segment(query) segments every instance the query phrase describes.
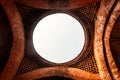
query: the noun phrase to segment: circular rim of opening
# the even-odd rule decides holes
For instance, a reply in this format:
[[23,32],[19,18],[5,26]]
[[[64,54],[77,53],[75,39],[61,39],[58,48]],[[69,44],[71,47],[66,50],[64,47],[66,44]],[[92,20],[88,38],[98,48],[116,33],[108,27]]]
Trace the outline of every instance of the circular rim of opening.
[[[74,14],[70,12],[62,11],[49,11],[43,14],[38,18],[35,20],[33,26],[31,30],[32,30],[31,34],[31,38],[30,42],[32,42],[31,46],[32,46],[33,51],[38,55],[39,55],[40,61],[41,61],[46,64],[51,65],[71,65],[77,63],[80,59],[84,59],[85,56],[86,58],[86,54],[84,56],[85,51],[86,52],[85,49],[87,48],[89,40],[87,40],[88,38],[87,37],[88,35],[86,33],[87,30],[86,30],[85,26],[80,18]],[[33,38],[33,33],[36,26],[38,22],[44,18],[45,17],[52,14],[56,14],[57,13],[61,13],[69,15],[76,19],[82,26],[84,32],[84,36],[85,42],[84,40],[84,45],[80,53],[73,59],[69,61],[62,63],[55,63],[48,60],[47,60],[38,54],[34,47],[33,40],[32,36]]]

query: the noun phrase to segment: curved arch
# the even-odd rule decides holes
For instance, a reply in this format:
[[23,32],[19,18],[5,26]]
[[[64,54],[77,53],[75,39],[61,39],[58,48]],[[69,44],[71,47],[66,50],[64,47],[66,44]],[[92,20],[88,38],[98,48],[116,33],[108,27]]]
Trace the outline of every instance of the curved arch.
[[5,66],[0,76],[0,80],[12,80],[12,79],[15,75],[19,66],[20,63],[24,55],[24,33],[23,26],[20,15],[18,11],[14,2],[14,0],[10,0],[6,1],[7,0],[1,0],[0,2],[3,7],[4,8],[10,22],[13,36],[13,40],[12,47],[9,58],[8,57],[8,61]]
[[62,10],[67,10],[79,8],[89,4],[92,3],[102,1],[100,0],[15,0],[18,2],[31,7],[36,8],[43,9],[47,9]]
[[116,6],[113,11],[108,24],[106,30],[104,39],[106,51],[106,53],[109,65],[114,79],[116,80],[120,80],[120,72],[119,72],[114,60],[112,56],[112,53],[110,49],[110,40],[109,42],[111,31],[112,33],[112,30],[117,19],[120,14],[120,0],[119,0]]
[[111,8],[115,0],[106,0],[108,1],[104,0],[100,2],[102,3],[101,4],[99,10],[98,10],[96,19],[95,24],[95,31],[94,35],[95,33],[94,38],[94,52],[95,60],[96,60],[99,73],[100,77],[102,78],[100,79],[107,80],[105,79],[110,80],[111,80],[111,76],[110,75],[107,67],[106,64],[104,56],[103,45],[103,40],[102,39],[103,35],[104,27],[106,20],[106,19]]
[[77,80],[81,79],[84,80],[88,80],[86,79],[93,80],[100,80],[100,79],[99,75],[90,73],[79,69],[67,67],[51,67],[47,68],[42,68],[35,70],[33,70],[33,71],[22,74],[16,77],[15,80],[20,80],[18,79],[23,80],[32,80],[42,78],[44,77],[55,76],[67,77]]

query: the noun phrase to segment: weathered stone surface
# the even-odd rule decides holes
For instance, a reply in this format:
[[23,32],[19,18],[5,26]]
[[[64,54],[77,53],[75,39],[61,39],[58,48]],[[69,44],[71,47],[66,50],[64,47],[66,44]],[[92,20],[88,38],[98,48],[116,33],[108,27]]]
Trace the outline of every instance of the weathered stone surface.
[[7,64],[6,63],[5,67],[2,72],[0,76],[0,80],[10,80],[14,77],[16,73],[20,63],[24,55],[24,34],[23,27],[20,15],[13,0],[7,0],[9,1],[3,0],[0,1],[0,2],[3,7],[4,8],[10,22],[12,30],[13,36],[13,42],[11,51]]
[[99,74],[101,78],[101,79],[106,80],[111,80],[111,77],[107,68],[104,56],[103,45],[103,40],[102,40],[104,28],[107,16],[115,0],[106,0],[108,1],[104,0],[102,2],[101,0],[101,5],[96,16],[95,26],[95,30],[94,37],[95,35],[94,40],[94,55],[97,63]]
[[[24,55],[24,33],[22,21],[21,17],[18,10],[17,11],[16,5],[14,0],[7,0],[9,1],[4,0],[0,0],[0,4],[2,5],[5,10],[10,22],[13,35],[13,43],[10,55],[7,63],[0,76],[0,80],[10,80],[14,78],[16,80],[27,80],[36,79],[44,77],[53,76],[58,76],[69,77],[73,79],[80,80],[80,79],[85,80],[89,79],[90,80],[101,80],[99,79],[106,80],[112,80],[112,79],[109,73],[112,72],[113,79],[118,80],[120,80],[120,73],[117,68],[110,49],[110,40],[109,42],[111,32],[114,25],[117,19],[120,14],[120,0],[118,0],[118,2],[116,6],[113,11],[107,26],[104,39],[103,41],[103,35],[105,27],[106,20],[110,10],[111,10],[112,5],[113,5],[115,0],[103,0],[101,3],[101,5],[97,13],[95,22],[94,45],[94,55],[96,60],[99,73],[99,75],[90,73],[79,69],[67,67],[54,67],[42,68],[35,70],[31,71],[27,73],[16,76],[15,75],[19,66]],[[28,6],[40,9],[45,9],[64,10],[69,10],[79,8],[94,2],[101,1],[99,0],[58,0],[16,0],[16,1]],[[110,68],[110,72],[108,70],[104,56],[105,53],[104,52],[103,42],[104,40],[107,59]]]
[[116,80],[120,80],[120,72],[119,72],[114,60],[111,52],[110,45],[110,40],[109,42],[110,38],[110,35],[112,31],[114,25],[117,19],[120,14],[120,0],[119,0],[116,6],[113,11],[108,23],[107,26],[104,39],[106,51],[106,53],[109,65],[114,79]]
[[16,0],[16,1],[21,3],[25,5],[27,5],[31,7],[42,9],[47,9],[62,10],[67,10],[79,8],[94,2],[98,2],[102,0]]
[[54,76],[59,76],[68,77],[72,79],[79,80],[100,80],[100,78],[98,74],[93,74],[79,69],[67,67],[50,67],[48,68],[43,68],[35,70],[32,71],[21,75],[16,77],[15,80],[29,80],[38,79],[43,77]]

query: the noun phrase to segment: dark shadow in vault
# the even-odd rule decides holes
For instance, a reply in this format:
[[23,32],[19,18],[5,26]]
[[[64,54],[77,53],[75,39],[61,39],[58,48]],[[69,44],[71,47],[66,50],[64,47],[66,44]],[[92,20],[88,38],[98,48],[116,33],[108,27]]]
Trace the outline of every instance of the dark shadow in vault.
[[0,4],[0,73],[1,73],[7,61],[10,54],[10,49],[11,51],[13,36],[12,38],[12,33],[9,21],[5,12],[2,6]]
[[115,24],[111,33],[110,40],[110,45],[112,53],[113,56],[117,66],[119,69],[120,71],[120,16],[119,16]]

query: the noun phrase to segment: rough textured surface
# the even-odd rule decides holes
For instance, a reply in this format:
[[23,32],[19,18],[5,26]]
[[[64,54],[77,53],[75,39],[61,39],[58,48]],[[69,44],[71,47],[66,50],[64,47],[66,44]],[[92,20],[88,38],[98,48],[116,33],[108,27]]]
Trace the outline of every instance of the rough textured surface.
[[[17,75],[25,73],[38,68],[45,68],[50,66],[53,67],[51,66],[55,66],[57,65],[53,65],[45,63],[44,62],[42,58],[41,60],[41,57],[34,51],[32,50],[30,44],[31,46],[32,42],[30,42],[29,38],[31,33],[31,31],[34,27],[34,23],[36,20],[37,19],[43,15],[47,13],[53,12],[54,14],[54,10],[51,10],[37,9],[26,6],[22,4],[17,3],[17,8],[18,6],[19,12],[20,12],[23,19],[25,34],[26,43],[25,50],[25,54],[24,58],[21,63],[17,73]],[[98,73],[98,68],[97,70],[96,62],[94,58],[93,49],[93,42],[94,26],[94,21],[95,15],[98,9],[100,4],[98,3],[94,3],[92,4],[85,6],[87,7],[82,7],[78,9],[74,10],[66,11],[63,12],[70,12],[70,13],[75,15],[76,17],[77,15],[77,18],[82,20],[87,30],[86,34],[88,34],[88,39],[87,37],[88,43],[86,50],[85,48],[84,54],[83,57],[82,55],[83,60],[75,61],[78,63],[67,65],[69,64],[65,64],[65,66],[73,67],[87,71],[93,73]],[[91,14],[88,14],[87,10],[90,10],[91,12]],[[87,55],[86,58],[84,55]],[[84,10],[83,12],[81,11]]]
[[[2,0],[0,2],[3,7],[4,8],[6,13],[8,16],[8,18],[10,22],[12,30],[13,36],[13,42],[11,52],[7,62],[0,76],[0,80],[10,80],[14,77],[16,73],[20,63],[24,55],[24,36],[23,27],[22,23],[21,18],[17,9],[13,0],[6,1]],[[12,10],[12,14],[11,12]]]
[[108,14],[114,2],[114,0],[107,0],[109,1],[104,0],[102,2],[101,0],[101,5],[96,16],[95,27],[95,31],[94,35],[95,33],[94,44],[94,54],[97,64],[98,69],[101,79],[105,80],[108,79],[106,80],[111,80],[111,77],[108,71],[105,60],[104,56],[103,45],[103,40],[102,40],[104,28],[105,22]]
[[82,7],[78,9],[81,13],[85,14],[86,18],[87,17],[92,21],[94,21],[96,14],[97,11],[100,5],[100,2],[95,2],[97,3],[93,3],[89,5]]
[[[67,77],[78,80],[80,79],[87,80],[85,79],[97,80],[101,79],[106,80],[112,80],[110,79],[116,80],[120,80],[120,73],[116,65],[116,61],[115,57],[113,60],[113,56],[115,51],[111,52],[110,37],[114,24],[118,24],[119,27],[119,25],[116,21],[120,14],[120,0],[119,0],[117,4],[114,5],[114,1],[117,2],[118,1],[113,0],[103,0],[99,9],[99,11],[98,9],[99,5],[96,4],[98,3],[92,3],[101,0],[86,0],[88,1],[82,0],[31,0],[11,0],[7,1],[3,0],[0,0],[0,3],[4,9],[6,13],[10,23],[13,35],[13,41],[12,48],[10,53],[10,57],[8,54],[4,54],[9,56],[8,61],[0,75],[0,80],[10,80],[14,78],[16,80],[26,80],[37,79],[45,77],[56,76]],[[84,54],[89,53],[90,54],[83,55],[82,54],[83,58],[77,59],[76,58],[77,62],[70,64],[64,64],[64,68],[60,63],[60,65],[48,64],[41,58],[36,54],[32,53],[32,49],[34,49],[27,45],[28,44],[30,43],[29,38],[29,33],[30,25],[32,25],[32,21],[31,19],[35,20],[39,17],[33,15],[41,15],[43,18],[42,14],[44,14],[49,11],[53,12],[57,12],[57,10],[74,14],[77,18],[78,19],[80,18],[83,22],[83,23],[86,28],[87,37],[87,45]],[[94,56],[96,57],[93,57],[93,37],[94,39]],[[23,6],[16,2],[20,2],[21,4],[29,6],[29,8]],[[93,33],[94,31],[94,18],[95,20],[95,33]],[[24,32],[23,30],[22,18],[23,18],[24,28]],[[24,46],[24,40],[28,40],[25,43],[25,49]],[[96,17],[95,19],[95,16],[97,10],[98,10]],[[119,49],[118,43],[117,45],[117,49]],[[119,31],[115,33],[119,33]],[[113,40],[113,36],[112,34],[112,38]],[[95,73],[99,73],[99,75],[97,74]],[[118,37],[117,40],[119,41]],[[87,5],[89,6],[84,6]],[[80,9],[75,9],[78,8]],[[96,65],[97,62],[97,67]],[[73,67],[75,68],[70,68]],[[25,32],[25,36],[24,35]]]
[[65,10],[68,9],[66,10],[70,9],[68,10],[73,9],[74,9],[82,7],[91,3],[98,2],[102,0],[16,0],[16,1],[21,3],[25,5],[27,5],[31,7],[42,9],[48,9],[61,10]]
[[48,68],[43,68],[35,70],[32,71],[21,75],[16,77],[15,80],[29,80],[38,79],[43,77],[54,76],[62,76],[71,78],[77,80],[81,80],[79,79],[86,80],[100,80],[99,76],[96,74],[92,74],[82,70],[74,68],[70,68],[69,66],[69,68],[65,67],[50,67]]
[[[8,59],[8,61],[0,76],[0,79],[3,80],[11,80],[15,75],[17,71],[21,61],[24,55],[24,33],[23,29],[22,20],[20,16],[19,11],[17,9],[15,4],[13,0],[7,1],[1,0],[1,3],[5,10],[10,22],[13,34],[13,44],[10,55]],[[97,74],[93,74],[88,72],[83,71],[79,69],[78,68],[78,72],[77,73],[76,69],[72,69],[68,68],[68,71],[70,71],[66,73],[66,71],[63,73],[60,72],[59,69],[55,68],[55,71],[54,69],[53,72],[56,71],[57,74],[58,72],[58,76],[61,76],[61,73],[63,77],[65,74],[73,74],[68,76],[71,77],[75,79],[83,78],[84,79],[90,79],[88,78],[95,79],[100,79],[98,75]],[[81,75],[87,74],[88,77],[77,75],[79,74],[83,74]],[[48,68],[48,72],[49,73],[46,73],[50,75],[49,71],[50,72]],[[11,13],[15,12],[14,13],[14,14]],[[23,16],[21,17],[26,17],[24,16]],[[54,75],[56,73],[52,74]],[[28,60],[27,62],[29,62]],[[72,70],[73,72],[71,72]],[[72,73],[74,72],[74,74]],[[31,65],[30,66],[31,68]],[[82,73],[79,73],[80,72]]]
[[109,42],[111,32],[113,27],[114,27],[114,25],[117,19],[120,14],[120,3],[119,0],[116,6],[113,11],[108,23],[106,30],[104,39],[105,43],[106,53],[108,60],[109,65],[114,79],[116,80],[120,80],[120,74],[114,60],[110,49],[110,40]]
[[93,55],[94,54],[91,55],[84,60],[80,63],[79,64],[77,67],[79,69],[85,70],[85,71],[93,73],[99,73],[98,70],[95,59]]

